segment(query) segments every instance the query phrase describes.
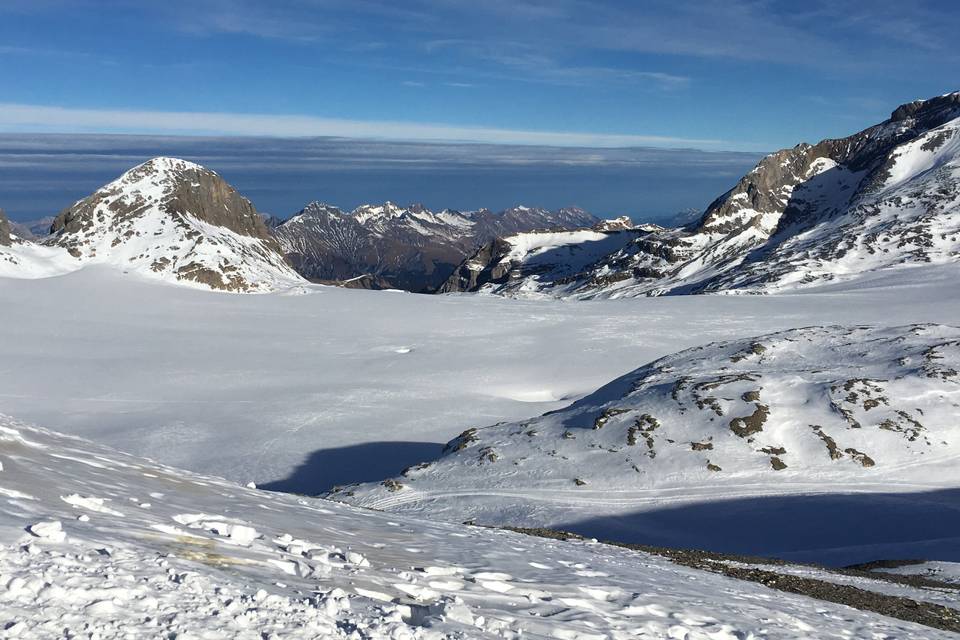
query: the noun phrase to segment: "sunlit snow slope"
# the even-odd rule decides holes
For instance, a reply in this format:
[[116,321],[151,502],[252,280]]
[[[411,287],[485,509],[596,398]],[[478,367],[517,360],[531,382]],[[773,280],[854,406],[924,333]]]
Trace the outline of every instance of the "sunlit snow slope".
[[257,490],[184,472],[0,417],[0,616],[6,637],[97,637],[310,638],[319,637],[412,639],[417,638],[684,638],[691,640],[881,637],[929,639],[950,637],[944,632],[675,565],[661,558],[590,543],[559,542],[452,524],[440,524]]
[[474,519],[483,523],[553,525],[574,522],[576,513],[613,515],[660,507],[665,503],[814,493],[935,491],[960,487],[960,329],[942,325],[912,325],[893,328],[849,327],[810,327],[699,347],[657,360],[607,385],[569,407],[529,420],[468,430],[447,444],[443,457],[410,467],[402,476],[381,483],[347,487],[334,496],[374,508],[427,514],[455,521]]

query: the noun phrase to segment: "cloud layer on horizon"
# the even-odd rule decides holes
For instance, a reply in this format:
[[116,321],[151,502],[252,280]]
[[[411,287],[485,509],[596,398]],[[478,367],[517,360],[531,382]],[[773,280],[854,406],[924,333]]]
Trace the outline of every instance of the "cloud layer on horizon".
[[5,134],[0,135],[0,205],[15,219],[25,220],[52,214],[139,163],[158,155],[185,157],[217,171],[252,200],[260,210],[287,217],[312,200],[323,200],[348,209],[362,203],[383,201],[422,202],[433,208],[497,209],[521,203],[550,207],[579,205],[600,215],[627,214],[659,220],[687,207],[703,208],[757,162],[761,154],[648,148],[572,148],[478,144],[440,144],[330,138],[195,137],[122,135]]

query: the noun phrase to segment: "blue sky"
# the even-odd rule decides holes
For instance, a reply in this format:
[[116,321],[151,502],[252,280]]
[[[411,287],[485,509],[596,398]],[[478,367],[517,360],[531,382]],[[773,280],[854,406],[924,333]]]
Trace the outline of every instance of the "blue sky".
[[960,11],[953,2],[887,0],[780,2],[772,0],[677,1],[501,0],[0,0],[0,206],[20,221],[52,214],[134,165],[156,155],[180,155],[220,171],[263,210],[286,217],[314,198],[349,208],[368,201],[420,201],[434,208],[502,208],[519,203],[551,207],[579,205],[598,214],[664,220],[683,208],[705,208],[765,153],[804,141],[843,136],[880,121],[902,102],[960,89]]
[[553,0],[270,0],[3,0],[0,4],[0,131],[187,133],[267,135],[331,135],[416,140],[444,139],[504,143],[592,146],[646,146],[761,151],[846,134],[883,119],[900,102],[958,89],[960,13],[955,2],[726,0],[721,2]]

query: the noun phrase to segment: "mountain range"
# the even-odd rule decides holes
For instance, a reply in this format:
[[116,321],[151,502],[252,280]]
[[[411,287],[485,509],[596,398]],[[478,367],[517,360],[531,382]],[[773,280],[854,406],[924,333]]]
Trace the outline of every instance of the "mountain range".
[[314,202],[286,221],[259,214],[252,204],[213,171],[184,160],[159,157],[142,164],[46,221],[13,226],[3,217],[2,238],[6,247],[0,255],[0,274],[16,277],[41,277],[70,271],[91,264],[109,264],[146,277],[234,292],[259,292],[275,290],[309,280],[370,288],[397,288],[420,292],[435,291],[458,263],[480,245],[502,235],[535,229],[567,229],[597,223],[597,218],[575,207],[555,211],[519,206],[497,213],[484,209],[468,212],[445,210],[435,213],[418,204],[403,208],[389,202],[379,205],[364,205],[347,214],[336,207]]
[[327,282],[356,282],[361,279],[369,287],[402,289],[419,292],[432,292],[447,280],[455,266],[479,246],[502,236],[535,229],[569,229],[595,224],[598,219],[581,209],[569,208],[551,212],[544,209],[519,206],[497,213],[486,210],[463,212],[446,209],[436,213],[419,204],[402,207],[390,202],[379,205],[364,205],[348,213],[330,205],[314,202],[289,219],[273,227],[273,232],[291,263],[298,272],[309,279]]
[[875,272],[926,264],[956,264],[960,255],[960,91],[898,107],[888,120],[848,137],[800,145],[768,155],[730,190],[710,204],[697,222],[671,230],[652,226],[611,233],[518,234],[489,243],[463,262],[440,290],[447,291],[479,291],[516,297],[533,296],[587,298],[688,293],[765,293],[854,280]]
[[848,137],[800,145],[768,155],[732,188],[708,206],[698,220],[677,228],[633,224],[628,217],[605,222],[576,207],[554,211],[520,206],[501,211],[432,211],[421,205],[363,205],[350,212],[315,201],[287,220],[263,216],[215,172],[184,160],[157,157],[133,169],[56,215],[45,238],[33,227],[3,226],[0,274],[17,277],[40,277],[69,271],[88,264],[109,264],[146,277],[236,292],[270,291],[311,281],[357,287],[403,289],[416,292],[481,292],[514,297],[607,298],[693,293],[767,293],[854,280],[878,272],[932,264],[957,264],[960,254],[960,91],[899,106],[888,120]]

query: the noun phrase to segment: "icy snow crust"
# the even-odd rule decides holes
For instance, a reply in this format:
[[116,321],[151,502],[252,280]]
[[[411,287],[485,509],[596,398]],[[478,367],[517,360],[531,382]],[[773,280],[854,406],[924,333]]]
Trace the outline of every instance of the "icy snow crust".
[[[881,637],[916,639],[949,638],[951,634],[671,564],[665,559],[587,542],[559,542],[460,525],[436,523],[246,488],[216,478],[195,475],[0,417],[0,606],[6,636],[27,638],[70,637],[129,637],[426,639],[478,637],[591,639],[612,638],[683,638],[690,640]],[[85,496],[85,501],[64,500],[62,496]]]

